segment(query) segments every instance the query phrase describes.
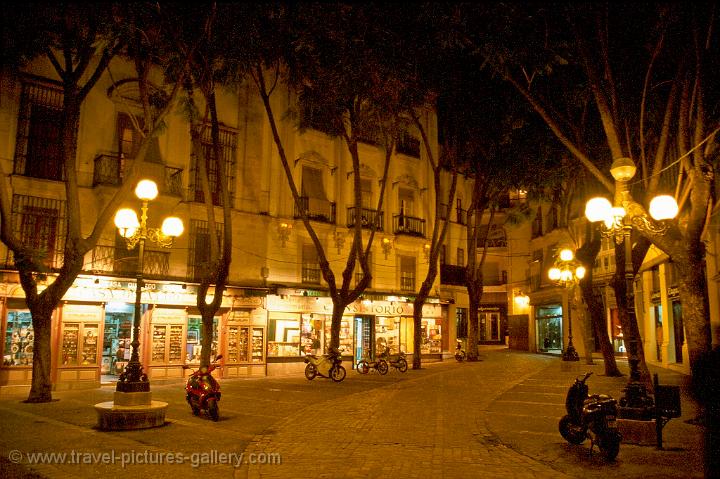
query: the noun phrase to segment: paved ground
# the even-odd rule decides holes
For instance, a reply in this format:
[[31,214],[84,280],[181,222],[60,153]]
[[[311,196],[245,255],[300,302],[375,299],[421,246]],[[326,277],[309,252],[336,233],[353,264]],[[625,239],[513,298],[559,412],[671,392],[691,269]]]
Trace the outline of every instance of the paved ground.
[[[563,413],[564,395],[575,376],[591,368],[596,374],[589,379],[590,392],[604,392],[618,398],[627,379],[602,377],[602,366],[573,363],[570,372],[554,357],[484,348],[481,362],[461,364],[451,361],[426,365],[422,370],[362,376],[351,370],[343,383],[297,377],[222,380],[221,420],[217,423],[192,415],[183,399],[182,384],[152,385],[153,399],[170,402],[165,427],[138,431],[98,432],[93,404],[112,399],[113,388],[55,393],[56,401],[45,404],[24,404],[21,397],[0,397],[0,477],[47,478],[104,477],[182,477],[197,473],[209,473],[213,477],[251,478],[322,477],[342,478],[369,477],[437,478],[450,477],[529,478],[562,477],[702,478],[701,429],[684,421],[696,415],[695,404],[683,395],[683,417],[671,420],[664,430],[666,450],[623,444],[616,462],[608,464],[589,452],[589,445],[571,446],[564,442],[557,431],[557,421]],[[661,383],[685,385],[687,377],[659,369]],[[37,464],[36,453],[46,453],[44,464]]]

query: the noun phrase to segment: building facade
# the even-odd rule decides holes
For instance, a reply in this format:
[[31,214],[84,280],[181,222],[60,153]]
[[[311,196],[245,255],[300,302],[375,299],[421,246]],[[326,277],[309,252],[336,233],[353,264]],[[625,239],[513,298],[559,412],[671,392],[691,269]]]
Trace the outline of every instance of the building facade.
[[[329,341],[332,304],[320,270],[318,256],[288,187],[261,101],[251,85],[217,92],[222,148],[228,171],[209,173],[213,196],[219,193],[217,175],[225,173],[232,202],[233,254],[229,283],[214,325],[213,353],[223,353],[223,376],[263,375],[302,370],[306,353],[322,353]],[[392,160],[382,211],[376,210],[385,155],[372,141],[360,143],[362,206],[358,212],[354,204],[351,158],[343,142],[311,127],[301,131],[290,118],[280,121],[285,150],[294,161],[293,174],[302,203],[338,277],[349,253],[355,221],[362,221],[366,239],[374,223],[377,229],[370,260],[373,279],[363,298],[346,308],[341,329],[341,350],[352,363],[383,348],[421,354],[428,360],[440,359],[448,347],[449,309],[435,293],[423,309],[421,351],[413,351],[413,298],[428,268],[427,239],[434,212],[433,179],[416,132],[408,129]],[[187,121],[178,113],[167,118],[167,129],[152,142],[142,173],[157,183],[161,194],[149,204],[148,226],[158,226],[163,217],[170,214],[181,217],[186,229],[169,250],[149,245],[144,255],[140,348],[141,362],[152,381],[183,377],[183,364],[198,365],[201,339],[200,316],[196,304],[199,277],[208,260],[209,232],[196,161],[192,154]],[[50,65],[38,60],[17,76],[3,76],[0,112],[0,163],[9,176],[13,234],[48,254],[43,258],[50,271],[40,282],[40,290],[53,280],[52,269],[61,266],[65,228],[65,189],[57,128],[63,93]],[[56,388],[93,387],[116,378],[129,359],[134,307],[137,252],[129,250],[113,225],[109,225],[94,250],[86,256],[82,272],[53,313],[51,378]],[[116,58],[111,65],[113,76],[105,74],[82,105],[77,141],[78,177],[84,231],[91,231],[100,208],[122,183],[138,149],[136,85],[130,65]],[[2,330],[0,388],[30,385],[34,331],[10,250],[0,244],[0,282]],[[280,113],[294,106],[294,94],[274,95],[273,106]],[[429,109],[421,115],[430,138],[438,137],[434,114]],[[125,206],[138,209],[138,200],[128,200]],[[209,134],[202,144],[210,149]]]

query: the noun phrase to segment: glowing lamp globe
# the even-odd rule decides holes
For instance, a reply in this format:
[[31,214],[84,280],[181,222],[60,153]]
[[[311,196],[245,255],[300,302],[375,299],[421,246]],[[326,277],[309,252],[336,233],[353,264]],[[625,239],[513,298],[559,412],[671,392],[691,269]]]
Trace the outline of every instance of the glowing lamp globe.
[[678,205],[674,197],[669,195],[661,195],[652,199],[649,206],[649,214],[656,220],[661,220],[672,219],[676,217],[678,213]]
[[612,176],[618,181],[628,181],[633,178],[636,172],[636,167],[632,159],[627,157],[621,157],[614,160],[611,166],[610,171]]
[[139,227],[139,223],[137,215],[134,210],[127,208],[118,210],[114,218],[114,222],[122,237],[131,237]]
[[556,267],[552,267],[548,272],[548,278],[553,281],[556,281],[560,280],[561,276],[561,270]]
[[603,221],[611,215],[612,206],[609,200],[603,197],[596,197],[591,199],[586,203],[585,216],[591,222]]
[[155,199],[158,194],[158,190],[157,185],[154,181],[145,179],[139,182],[135,190],[135,193],[138,198],[144,201],[150,201]]
[[572,260],[574,256],[573,251],[567,248],[564,249],[560,251],[560,259],[563,261],[570,261]]
[[167,236],[172,237],[177,237],[181,235],[184,231],[184,227],[183,223],[181,219],[177,217],[167,217],[163,222],[161,229],[162,233]]
[[579,266],[576,268],[575,275],[578,279],[582,279],[585,277],[586,273],[586,268],[583,266]]

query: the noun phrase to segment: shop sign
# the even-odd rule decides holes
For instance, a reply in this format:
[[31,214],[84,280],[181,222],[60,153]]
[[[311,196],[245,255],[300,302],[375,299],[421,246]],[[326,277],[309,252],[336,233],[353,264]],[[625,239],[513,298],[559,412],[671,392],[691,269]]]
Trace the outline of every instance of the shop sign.
[[[84,278],[78,278],[65,294],[63,300],[110,302],[119,302],[134,303],[136,286],[135,281],[124,281]],[[150,282],[145,282],[141,296],[141,302],[151,304],[186,305],[197,305],[197,285],[185,285],[185,289],[180,284],[158,284]],[[234,299],[236,308],[241,305],[257,306],[262,304],[262,298],[254,297],[248,298],[233,298],[226,295],[223,299],[222,307],[230,307]]]

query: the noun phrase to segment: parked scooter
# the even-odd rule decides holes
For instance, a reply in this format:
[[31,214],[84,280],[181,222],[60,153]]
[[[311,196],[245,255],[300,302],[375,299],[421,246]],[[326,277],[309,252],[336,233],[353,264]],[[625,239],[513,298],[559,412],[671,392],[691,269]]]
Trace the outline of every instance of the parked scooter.
[[567,415],[563,416],[559,422],[559,430],[563,438],[572,444],[582,444],[586,438],[591,438],[591,452],[596,443],[606,459],[613,460],[618,454],[622,437],[618,430],[616,419],[617,415],[617,401],[608,395],[588,395],[588,386],[584,383],[593,372],[588,372],[581,378],[576,378],[574,384],[569,388],[566,398],[566,405]]
[[459,362],[463,362],[466,358],[466,353],[462,348],[462,341],[459,339],[455,340],[457,341],[455,353],[455,359]]
[[[219,383],[211,374],[218,366],[217,362],[222,359],[222,355],[218,355],[208,367],[201,367],[188,378],[185,389],[186,393],[186,399],[191,408],[194,415],[199,415],[201,411],[205,411],[213,421],[218,421],[219,417],[219,410],[218,403],[221,396]],[[183,369],[189,369],[189,365],[183,365]]]
[[312,380],[317,376],[329,378],[336,382],[340,382],[346,377],[346,370],[341,364],[341,352],[336,348],[331,348],[327,354],[321,356],[311,355],[307,355],[304,360],[307,364],[305,371],[305,376],[308,380]]
[[406,358],[406,354],[402,351],[397,354],[389,354],[389,349],[385,347],[385,350],[380,354],[380,358],[386,361],[388,365],[403,373],[407,371],[408,365]]
[[381,356],[372,361],[369,357],[365,357],[359,361],[356,366],[358,373],[363,374],[368,374],[371,369],[378,371],[382,375],[386,375],[389,369],[388,363]]

